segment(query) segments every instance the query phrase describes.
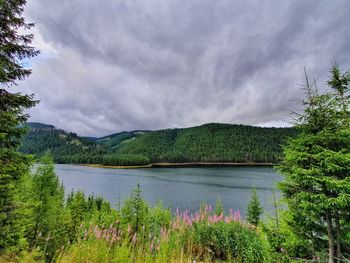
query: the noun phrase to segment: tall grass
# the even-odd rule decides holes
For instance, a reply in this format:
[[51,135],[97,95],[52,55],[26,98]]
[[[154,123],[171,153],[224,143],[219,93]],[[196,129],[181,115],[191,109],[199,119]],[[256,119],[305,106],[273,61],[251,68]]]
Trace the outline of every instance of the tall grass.
[[130,225],[124,225],[117,221],[108,227],[93,225],[81,229],[81,236],[76,243],[61,251],[56,262],[142,262],[210,262],[217,260],[231,262],[270,262],[269,254],[270,249],[266,240],[258,229],[240,219],[239,211],[232,211],[227,215],[222,214],[218,215],[214,214],[208,206],[191,215],[187,210],[181,213],[178,209],[169,224],[159,226],[157,230],[149,231],[150,227],[145,224],[135,233]]

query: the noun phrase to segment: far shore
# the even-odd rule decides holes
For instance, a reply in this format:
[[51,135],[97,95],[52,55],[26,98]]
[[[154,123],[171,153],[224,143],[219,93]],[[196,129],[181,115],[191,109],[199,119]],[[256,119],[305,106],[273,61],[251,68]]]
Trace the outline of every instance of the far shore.
[[262,166],[266,166],[270,167],[276,165],[275,163],[256,163],[252,162],[246,163],[241,163],[227,162],[223,163],[219,162],[187,162],[185,163],[153,163],[146,165],[124,166],[103,165],[101,164],[74,164],[72,165],[77,165],[84,166],[100,168],[123,169],[128,169],[151,168],[185,168],[206,167],[247,167]]

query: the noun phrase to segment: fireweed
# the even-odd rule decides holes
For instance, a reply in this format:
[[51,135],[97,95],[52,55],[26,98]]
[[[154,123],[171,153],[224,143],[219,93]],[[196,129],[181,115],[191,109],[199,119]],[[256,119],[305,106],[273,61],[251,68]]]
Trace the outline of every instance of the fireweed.
[[152,217],[135,232],[129,224],[125,225],[120,223],[119,219],[109,226],[90,225],[81,229],[81,237],[67,251],[63,251],[57,261],[62,262],[158,262],[188,262],[189,260],[210,261],[217,259],[225,261],[252,262],[269,262],[269,245],[258,229],[242,220],[239,210],[235,211],[231,209],[227,216],[223,213],[216,215],[212,210],[211,206],[207,206],[192,214],[188,210],[180,211],[178,208],[169,224],[158,226],[159,231],[149,231]]

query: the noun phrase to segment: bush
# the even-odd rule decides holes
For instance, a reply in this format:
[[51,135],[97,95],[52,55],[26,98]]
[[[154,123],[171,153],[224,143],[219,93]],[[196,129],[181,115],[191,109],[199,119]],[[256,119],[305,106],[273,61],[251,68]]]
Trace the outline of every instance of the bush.
[[270,249],[267,242],[261,238],[255,230],[248,227],[239,222],[229,222],[231,223],[220,222],[213,224],[209,224],[205,222],[201,222],[194,225],[193,232],[194,251],[199,259],[202,259],[208,256],[212,259],[230,260],[235,259],[244,262],[268,262]]

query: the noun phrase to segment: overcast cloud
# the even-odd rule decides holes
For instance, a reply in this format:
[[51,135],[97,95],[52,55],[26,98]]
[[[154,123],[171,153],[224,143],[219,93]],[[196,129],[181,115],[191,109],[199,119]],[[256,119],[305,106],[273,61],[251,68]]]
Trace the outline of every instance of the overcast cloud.
[[139,129],[152,129],[193,126],[209,122],[220,122],[259,125],[285,125],[291,110],[298,110],[294,100],[303,96],[301,89],[296,84],[303,83],[303,67],[307,67],[309,74],[318,78],[320,86],[325,85],[331,60],[336,57],[345,69],[350,68],[350,0],[318,1],[289,1],[179,0],[135,0],[131,1],[103,0],[29,0],[25,13],[28,22],[36,22],[34,44],[43,53],[30,62],[34,73],[17,87],[23,91],[34,94],[42,102],[30,112],[31,120],[52,124],[58,127],[84,135],[105,135],[116,131]]

